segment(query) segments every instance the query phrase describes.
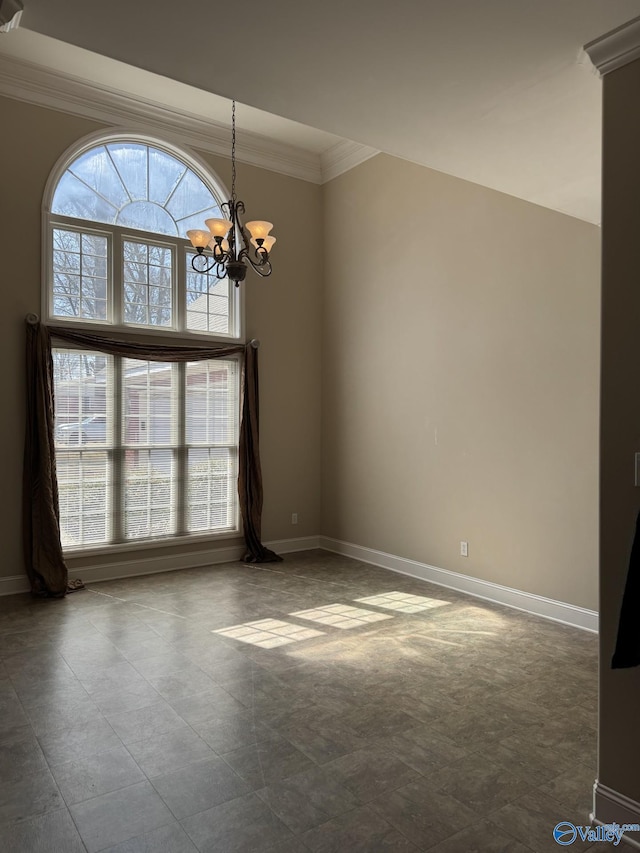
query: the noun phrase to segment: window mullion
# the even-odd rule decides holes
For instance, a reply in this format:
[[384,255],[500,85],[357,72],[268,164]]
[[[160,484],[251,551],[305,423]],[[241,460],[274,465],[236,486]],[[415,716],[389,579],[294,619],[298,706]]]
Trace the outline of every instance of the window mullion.
[[114,384],[113,403],[113,415],[112,496],[111,494],[113,520],[112,541],[122,543],[125,539],[124,510],[125,502],[124,492],[125,482],[124,468],[125,460],[125,450],[123,446],[123,420],[124,416],[123,405],[123,385],[122,376],[124,359],[118,356],[114,356],[113,380]]
[[176,531],[179,536],[187,533],[187,455],[188,451],[186,445],[186,363],[177,364],[178,370],[177,422],[176,426],[177,438],[176,461],[176,486],[175,490],[176,510]]
[[114,228],[112,243],[111,280],[111,306],[113,321],[116,325],[122,325],[124,321],[123,314],[123,235],[121,230]]
[[174,276],[174,307],[175,327],[181,332],[185,332],[187,327],[186,308],[186,281],[187,273],[186,269],[187,255],[185,247],[176,243],[175,253]]

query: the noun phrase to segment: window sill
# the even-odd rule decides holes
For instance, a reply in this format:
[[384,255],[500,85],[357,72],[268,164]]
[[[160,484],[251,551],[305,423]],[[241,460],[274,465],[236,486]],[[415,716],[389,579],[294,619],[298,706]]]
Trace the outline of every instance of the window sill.
[[150,550],[176,548],[185,545],[216,543],[227,540],[236,540],[242,536],[238,527],[213,534],[209,533],[197,535],[191,535],[168,537],[161,539],[151,540],[131,541],[120,543],[95,545],[84,548],[63,548],[63,556],[69,559],[99,556],[106,556],[118,553],[126,553]]

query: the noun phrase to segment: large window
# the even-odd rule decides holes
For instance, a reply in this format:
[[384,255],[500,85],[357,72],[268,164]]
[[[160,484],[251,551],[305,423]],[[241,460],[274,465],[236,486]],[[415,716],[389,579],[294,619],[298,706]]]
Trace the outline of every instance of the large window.
[[[233,358],[180,364],[142,361],[64,347],[54,347],[55,436],[63,547],[76,549],[189,535],[222,533],[237,530],[236,469],[237,462],[239,365]],[[185,344],[200,336],[225,340],[240,338],[238,292],[229,282],[191,270],[192,249],[186,238],[186,229],[199,226],[207,216],[221,216],[216,188],[175,153],[139,140],[112,139],[85,149],[68,164],[54,188],[48,222],[46,313],[55,324],[81,324],[84,328],[112,326],[132,334],[159,333]]]

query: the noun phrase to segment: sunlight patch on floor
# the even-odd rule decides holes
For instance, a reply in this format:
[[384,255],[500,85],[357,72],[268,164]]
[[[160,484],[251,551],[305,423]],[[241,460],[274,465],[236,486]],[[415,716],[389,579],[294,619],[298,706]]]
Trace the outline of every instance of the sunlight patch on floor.
[[273,619],[264,619],[212,631],[212,632],[228,638],[255,645],[262,648],[273,648],[323,635],[324,632]]
[[332,604],[289,614],[290,616],[329,625],[336,628],[345,629],[358,627],[370,623],[393,618],[391,615],[378,613],[342,604]]
[[415,613],[448,605],[450,602],[431,598],[399,592],[391,592],[355,599],[359,603],[367,604],[404,613]]

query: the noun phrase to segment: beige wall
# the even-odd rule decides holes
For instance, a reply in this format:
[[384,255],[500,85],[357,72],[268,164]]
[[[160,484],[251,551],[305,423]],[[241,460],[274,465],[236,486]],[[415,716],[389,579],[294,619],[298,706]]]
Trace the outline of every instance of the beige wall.
[[[597,609],[598,373],[599,353],[599,230],[591,225],[496,192],[380,154],[324,187],[326,257],[323,376],[323,533],[329,536],[587,608]],[[460,539],[469,541],[469,558],[459,557]]]
[[[261,339],[261,430],[265,499],[263,534],[265,540],[317,534],[319,528],[320,498],[320,424],[321,266],[307,261],[317,257],[318,234],[322,231],[320,187],[239,163],[238,188],[250,214],[274,219],[278,241],[274,254],[275,273],[265,281],[249,273],[245,286],[247,335]],[[0,426],[0,445],[3,457],[0,499],[0,533],[3,555],[0,565],[0,578],[23,574],[20,512],[24,418],[24,319],[26,312],[40,313],[40,231],[42,194],[51,169],[67,148],[85,135],[101,128],[99,123],[7,99],[0,99],[2,185],[0,189],[0,257],[2,261],[2,311],[0,315],[0,337],[3,357],[0,378],[4,403]],[[228,160],[201,153],[228,186],[231,180]],[[299,525],[291,526],[291,512],[299,512]],[[83,562],[72,561],[73,569]]]
[[636,515],[640,509],[640,489],[634,487],[634,455],[640,448],[640,120],[637,107],[640,90],[640,62],[636,61],[604,77],[603,244],[603,294],[601,450],[601,566],[600,570],[601,636],[599,782],[640,803],[640,732],[638,726],[640,703],[640,669],[611,670],[610,665]]
[[[252,215],[267,215],[277,223],[276,272],[268,281],[250,276],[246,283],[247,335],[261,338],[262,457],[265,480],[264,539],[323,534],[590,608],[596,608],[598,231],[593,226],[381,154],[323,188],[248,166],[239,166],[239,189]],[[0,135],[3,169],[1,249],[5,310],[2,314],[3,390],[11,403],[0,421],[0,440],[5,456],[0,522],[4,553],[0,577],[21,575],[20,496],[24,393],[24,315],[40,309],[40,208],[45,181],[59,156],[81,137],[100,128],[98,123],[6,99],[0,102],[1,122],[12,131]],[[201,154],[228,184],[228,160]],[[323,517],[320,521],[320,427],[323,431]],[[460,539],[470,541],[470,558],[458,557]],[[326,269],[322,267],[323,204],[325,209]],[[324,415],[321,419],[320,382],[324,371]],[[387,245],[402,245],[402,253],[390,255]],[[299,513],[299,526],[290,525],[291,512]]]

